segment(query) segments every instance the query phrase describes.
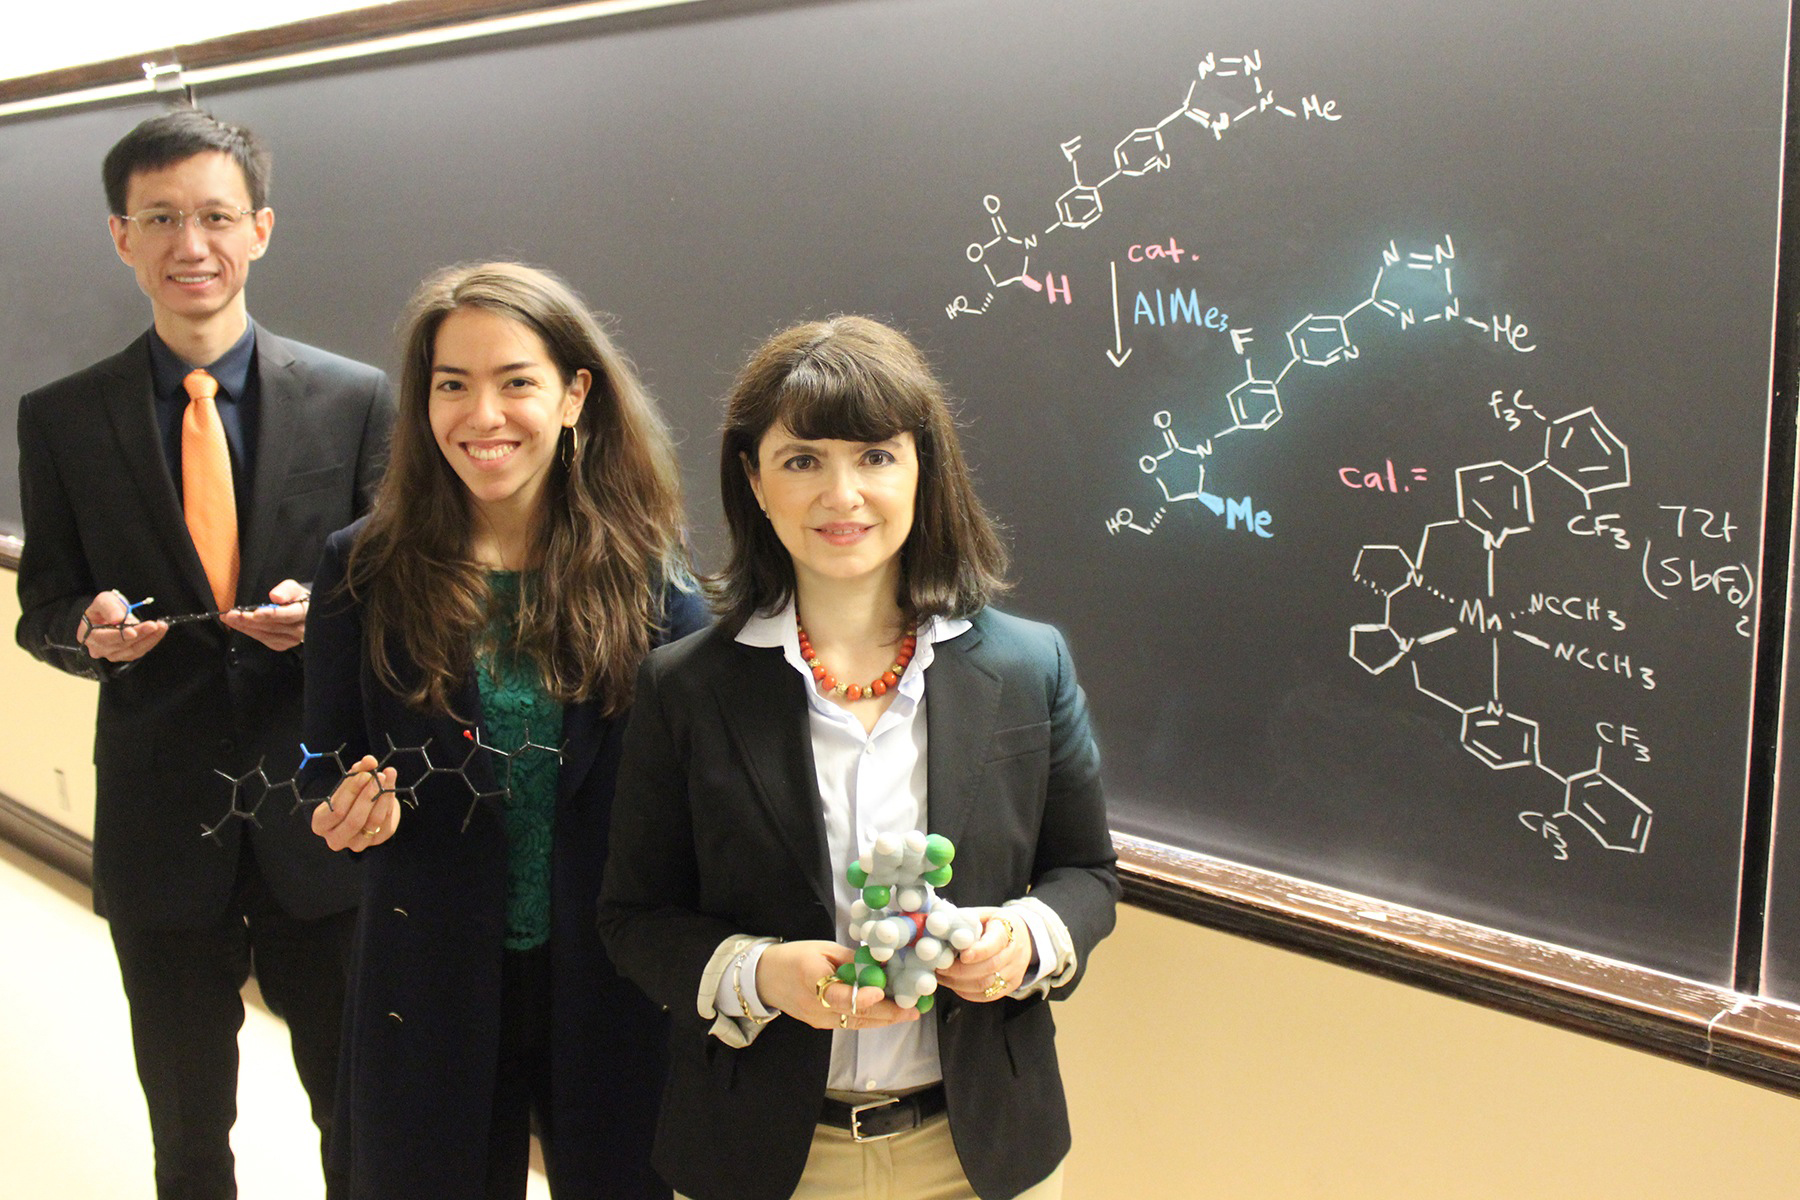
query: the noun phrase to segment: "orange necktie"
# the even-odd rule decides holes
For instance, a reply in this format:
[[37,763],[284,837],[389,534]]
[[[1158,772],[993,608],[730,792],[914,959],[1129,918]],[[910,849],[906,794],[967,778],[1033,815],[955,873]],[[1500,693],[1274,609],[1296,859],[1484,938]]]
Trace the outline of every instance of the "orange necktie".
[[184,378],[184,387],[190,399],[182,420],[182,479],[184,511],[190,534],[212,590],[217,610],[226,611],[234,605],[239,567],[238,529],[230,459],[226,438],[216,405],[217,381],[205,371],[196,369]]

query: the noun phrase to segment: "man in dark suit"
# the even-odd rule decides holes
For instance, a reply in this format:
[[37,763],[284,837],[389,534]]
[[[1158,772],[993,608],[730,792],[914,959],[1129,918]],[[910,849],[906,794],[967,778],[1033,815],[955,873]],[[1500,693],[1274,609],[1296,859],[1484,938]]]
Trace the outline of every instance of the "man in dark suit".
[[[110,926],[130,1010],[137,1069],[148,1103],[160,1199],[236,1196],[229,1134],[236,1115],[237,1033],[244,1019],[240,990],[253,969],[268,1006],[289,1023],[296,1065],[323,1139],[330,1132],[347,961],[359,885],[355,865],[330,852],[282,797],[260,805],[251,820],[225,817],[260,800],[259,762],[273,781],[293,772],[298,756],[307,587],[324,538],[362,512],[379,476],[394,405],[381,371],[274,335],[249,319],[243,290],[250,265],[266,251],[275,219],[265,197],[270,157],[249,132],[187,107],[142,122],[110,151],[103,167],[114,247],[152,303],[153,328],[119,354],[23,397],[18,420],[25,546],[19,572],[19,644],[49,664],[101,679],[96,735],[95,904]],[[175,625],[156,616],[215,614]],[[224,778],[252,776],[241,789]]]

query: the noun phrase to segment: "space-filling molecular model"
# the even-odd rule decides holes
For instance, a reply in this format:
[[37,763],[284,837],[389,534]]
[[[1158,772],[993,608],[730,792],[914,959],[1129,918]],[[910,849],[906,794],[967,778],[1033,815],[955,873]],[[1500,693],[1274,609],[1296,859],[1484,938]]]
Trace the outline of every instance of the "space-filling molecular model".
[[938,983],[935,972],[953,965],[957,953],[973,945],[981,930],[981,919],[933,893],[951,880],[955,846],[944,836],[914,831],[904,834],[886,833],[877,837],[871,850],[849,865],[846,874],[851,885],[861,890],[861,897],[852,904],[849,934],[859,945],[853,961],[838,968],[838,978],[854,987],[879,987],[900,1006],[929,1012]]

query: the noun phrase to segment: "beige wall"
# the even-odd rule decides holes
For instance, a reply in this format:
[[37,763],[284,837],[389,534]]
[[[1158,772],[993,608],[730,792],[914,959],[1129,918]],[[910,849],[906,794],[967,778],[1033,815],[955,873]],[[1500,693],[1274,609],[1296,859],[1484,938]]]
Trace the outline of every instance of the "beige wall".
[[1149,1197],[1515,1200],[1789,1195],[1800,1177],[1800,1101],[1644,1054],[1128,907],[1114,936],[1100,947],[1081,987],[1059,1010],[1060,1046],[1076,1131],[1066,1193],[1073,1200]]
[[[1787,1194],[1800,1176],[1800,1101],[1684,1066],[1128,907],[1078,993],[1059,1006],[1060,1044],[1075,1126],[1067,1194],[1071,1200],[1160,1197],[1374,1200],[1575,1197],[1585,1199]],[[0,792],[91,836],[93,685],[61,675],[23,655],[8,638],[0,652]],[[9,575],[0,572],[0,619],[9,630],[18,615]]]
[[92,743],[98,685],[66,674],[36,661],[17,647],[13,633],[19,614],[14,572],[0,569],[0,711],[0,793],[91,839],[93,831],[94,797]]

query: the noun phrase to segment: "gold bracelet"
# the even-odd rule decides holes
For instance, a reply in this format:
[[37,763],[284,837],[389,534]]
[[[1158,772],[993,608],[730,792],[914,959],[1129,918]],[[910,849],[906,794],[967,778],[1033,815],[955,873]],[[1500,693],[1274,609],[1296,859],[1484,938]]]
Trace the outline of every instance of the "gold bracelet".
[[732,964],[732,984],[743,1018],[751,1021],[758,1026],[765,1025],[780,1015],[778,1010],[760,1018],[753,1015],[741,986],[741,969],[753,945],[739,952]]

